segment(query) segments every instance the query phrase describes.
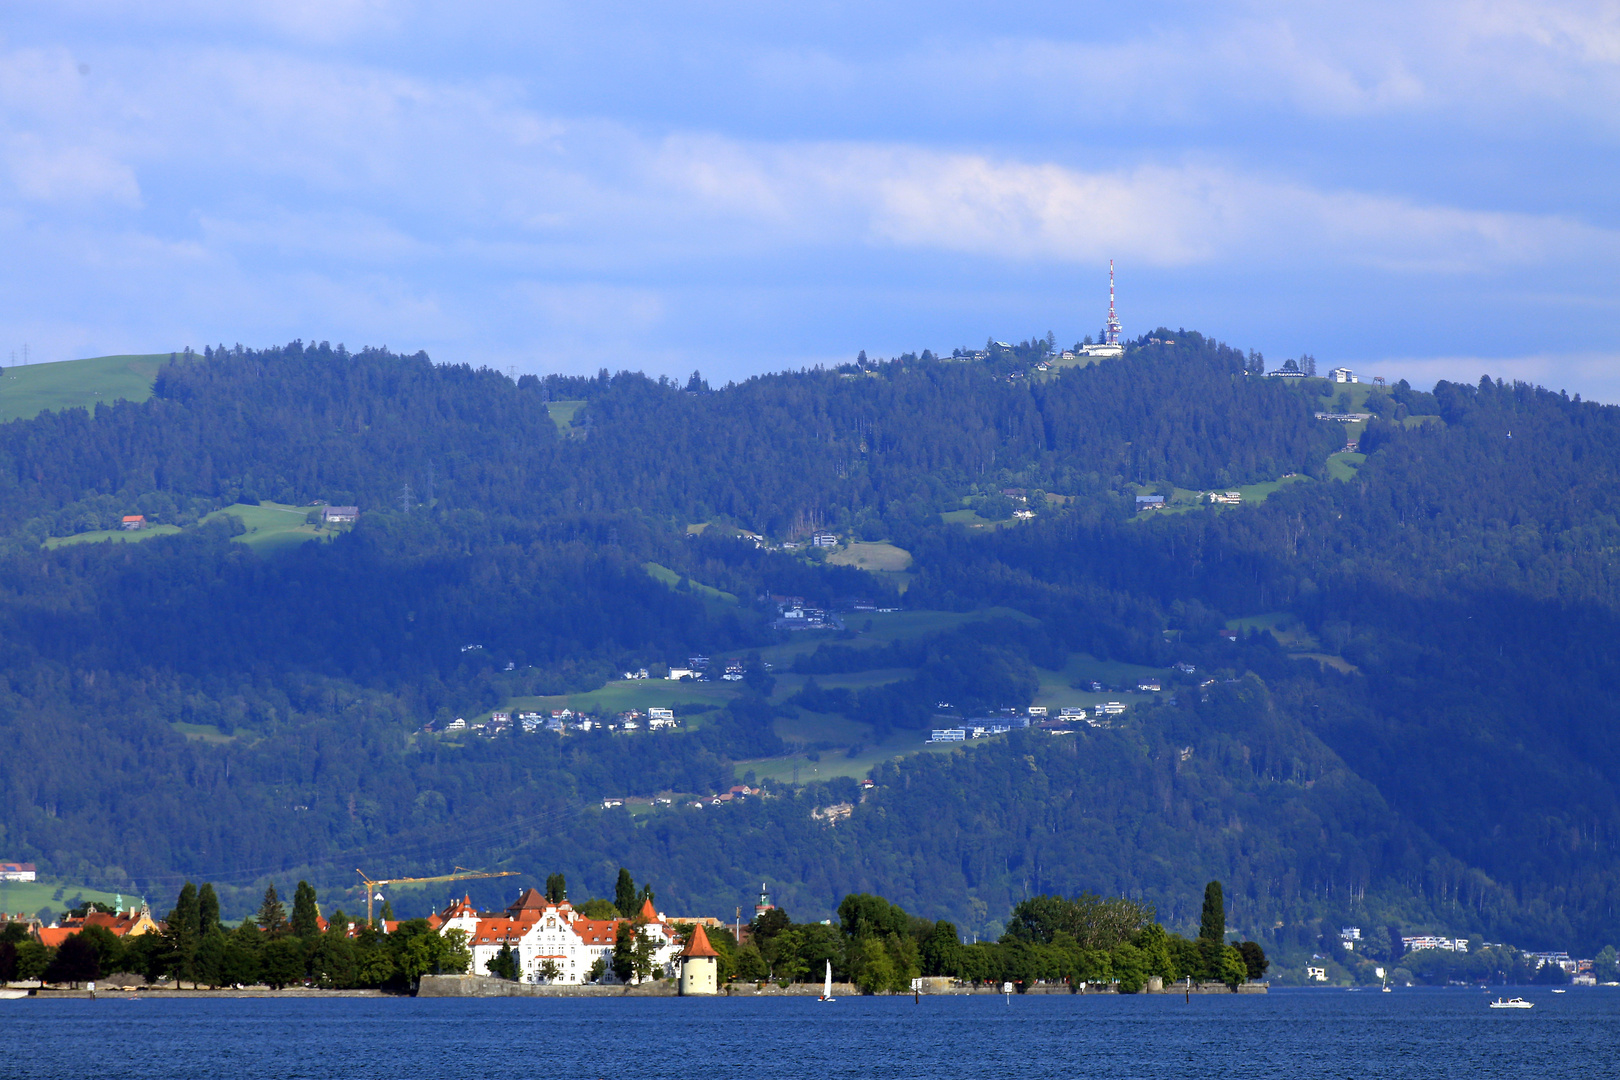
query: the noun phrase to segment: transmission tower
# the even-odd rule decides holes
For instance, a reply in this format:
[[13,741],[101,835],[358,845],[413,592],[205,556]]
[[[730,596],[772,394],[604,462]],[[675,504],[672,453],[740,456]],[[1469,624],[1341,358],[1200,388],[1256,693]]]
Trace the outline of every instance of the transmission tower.
[[407,514],[410,512],[412,504],[410,485],[406,482],[402,487],[401,499],[402,511]]
[[1105,344],[1118,344],[1121,327],[1116,311],[1115,300],[1114,268],[1112,258],[1110,264],[1110,285],[1109,289],[1110,299],[1109,308],[1105,332]]

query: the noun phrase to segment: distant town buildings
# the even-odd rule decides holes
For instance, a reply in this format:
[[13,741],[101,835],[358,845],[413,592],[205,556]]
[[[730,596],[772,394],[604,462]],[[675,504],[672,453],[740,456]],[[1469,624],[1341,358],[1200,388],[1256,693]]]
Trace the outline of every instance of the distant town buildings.
[[1403,948],[1407,952],[1432,949],[1456,952],[1468,952],[1468,941],[1463,938],[1451,938],[1435,936],[1420,935],[1411,937],[1401,937]]

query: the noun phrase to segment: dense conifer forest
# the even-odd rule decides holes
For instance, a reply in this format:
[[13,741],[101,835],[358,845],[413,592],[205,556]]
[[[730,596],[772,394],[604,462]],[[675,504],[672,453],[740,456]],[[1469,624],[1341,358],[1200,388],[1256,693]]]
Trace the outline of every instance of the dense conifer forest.
[[[1266,379],[1243,352],[1184,331],[1113,360],[1041,374],[1002,363],[912,359],[771,375],[720,388],[604,371],[597,378],[519,378],[382,351],[311,345],[179,355],[160,371],[152,397],[0,425],[0,853],[88,883],[171,896],[184,878],[216,881],[226,908],[252,909],[270,876],[335,888],[364,859],[403,873],[458,864],[565,873],[599,893],[625,863],[656,876],[674,907],[726,915],[764,878],[800,917],[829,917],[847,893],[871,893],[986,938],[1022,900],[1090,891],[1148,903],[1168,929],[1195,935],[1202,882],[1224,880],[1230,924],[1273,949],[1309,951],[1342,922],[1481,935],[1511,944],[1591,950],[1619,940],[1620,751],[1614,744],[1620,411],[1518,383],[1363,388],[1369,420],[1349,455],[1326,380]],[[1074,656],[1167,671],[1164,690],[1109,727],[1015,731],[951,753],[890,755],[863,789],[852,779],[765,782],[763,796],[695,811],[685,799],[722,792],[801,744],[805,724],[860,723],[872,741],[924,738],[939,710],[1023,709]],[[595,690],[625,671],[700,654],[737,657],[749,674],[728,699],[696,698],[679,733],[513,731],[447,740],[443,723],[525,700]],[[360,521],[282,550],[251,547],[228,506],[359,505]],[[910,552],[905,573],[869,573],[798,544],[819,530]],[[957,616],[949,627],[883,642],[865,633],[852,601]],[[773,595],[846,613],[786,661]],[[133,513],[180,531],[132,542],[65,543]],[[1267,485],[1242,507],[1193,502],[1195,492]],[[602,798],[662,796],[645,815],[601,807]],[[1138,514],[1137,494],[1166,494],[1170,509]]]

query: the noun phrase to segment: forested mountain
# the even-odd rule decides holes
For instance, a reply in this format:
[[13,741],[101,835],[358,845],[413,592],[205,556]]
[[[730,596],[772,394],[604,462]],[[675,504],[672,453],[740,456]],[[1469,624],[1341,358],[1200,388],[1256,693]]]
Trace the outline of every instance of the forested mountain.
[[[801,917],[827,915],[845,892],[866,890],[986,934],[1024,896],[1089,889],[1147,898],[1177,927],[1197,917],[1177,907],[1211,877],[1226,881],[1235,925],[1276,945],[1308,949],[1338,919],[1593,951],[1620,938],[1612,848],[1620,837],[1620,753],[1612,744],[1620,411],[1517,383],[1356,389],[1372,418],[1350,456],[1341,424],[1315,419],[1339,387],[1250,375],[1240,351],[1182,331],[1173,346],[1137,342],[1123,359],[1047,374],[931,358],[765,376],[721,388],[605,372],[593,379],[523,377],[324,345],[180,355],[161,370],[150,399],[0,425],[0,745],[0,853],[98,884],[171,893],[176,876],[206,877],[253,896],[273,873],[335,884],[366,858],[400,873],[478,863],[573,879],[602,892],[621,863],[654,880],[671,907],[727,913],[764,877]],[[1078,659],[1165,671],[1166,690],[1107,729],[1018,732],[957,753],[886,760],[865,793],[849,780],[766,784],[769,797],[721,807],[601,811],[603,796],[712,795],[788,753],[858,757],[862,740],[915,749],[936,715],[1043,701]],[[733,690],[694,692],[674,735],[526,732],[453,740],[423,727],[520,701],[598,689],[618,672],[704,653],[745,661],[750,677]],[[359,523],[282,551],[253,549],[224,507],[261,502],[359,504]],[[848,612],[842,634],[775,631],[771,594],[941,613],[898,638]],[[910,551],[907,573],[872,574],[784,544],[821,529]],[[59,543],[135,512],[182,531],[133,543]],[[1190,502],[1185,492],[1243,487],[1267,496],[1237,508]],[[1150,489],[1181,499],[1170,510],[1137,514],[1134,496]]]

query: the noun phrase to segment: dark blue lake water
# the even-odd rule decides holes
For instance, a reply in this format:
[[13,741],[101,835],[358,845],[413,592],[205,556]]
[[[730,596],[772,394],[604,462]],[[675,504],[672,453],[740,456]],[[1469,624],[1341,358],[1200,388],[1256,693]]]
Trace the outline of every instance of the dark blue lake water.
[[1397,992],[1281,991],[1265,996],[1146,997],[1068,996],[988,997],[852,998],[825,1005],[810,999],[361,999],[0,1001],[0,1077],[8,1078],[328,1078],[347,1080],[405,1077],[571,1080],[575,1078],[850,1077],[1356,1077],[1597,1077],[1617,1075],[1616,1036],[1620,1036],[1620,990],[1598,989],[1523,992],[1537,1007],[1527,1012],[1489,1011],[1486,993],[1458,989]]

